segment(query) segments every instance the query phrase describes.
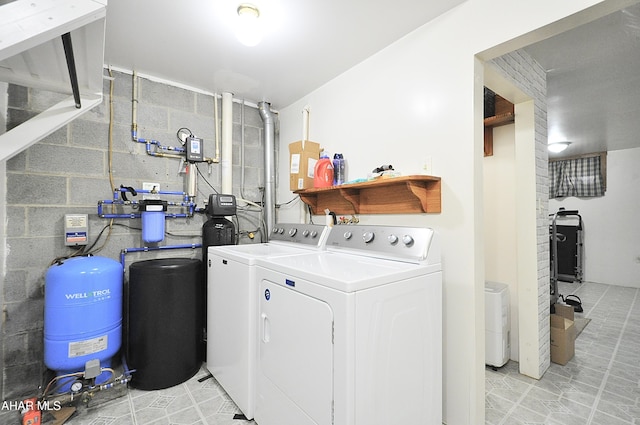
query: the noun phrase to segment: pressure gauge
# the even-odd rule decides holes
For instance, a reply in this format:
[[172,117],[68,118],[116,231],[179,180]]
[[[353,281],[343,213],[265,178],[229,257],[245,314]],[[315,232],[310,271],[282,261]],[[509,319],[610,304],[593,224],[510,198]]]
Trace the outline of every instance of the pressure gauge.
[[193,136],[190,130],[186,128],[181,128],[177,131],[176,135],[182,146],[183,145],[184,146],[189,136]]
[[83,385],[81,382],[76,381],[76,382],[73,383],[70,388],[72,392],[78,392],[82,389]]

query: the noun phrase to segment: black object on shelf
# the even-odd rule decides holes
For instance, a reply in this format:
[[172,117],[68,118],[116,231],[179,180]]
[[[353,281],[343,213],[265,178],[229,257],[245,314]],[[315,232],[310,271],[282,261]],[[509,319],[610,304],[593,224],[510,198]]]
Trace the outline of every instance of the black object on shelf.
[[494,92],[486,87],[484,87],[484,118],[495,116],[495,92]]

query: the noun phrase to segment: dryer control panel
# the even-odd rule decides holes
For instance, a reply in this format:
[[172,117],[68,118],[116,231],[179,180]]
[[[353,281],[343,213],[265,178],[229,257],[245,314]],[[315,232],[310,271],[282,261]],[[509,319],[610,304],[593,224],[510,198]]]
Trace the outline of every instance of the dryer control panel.
[[435,232],[429,228],[393,226],[375,226],[357,225],[355,226],[336,226],[328,236],[327,248],[333,250],[357,251],[357,254],[408,261],[422,261],[426,260],[434,238]]
[[324,225],[293,223],[277,223],[273,228],[270,235],[270,242],[276,241],[297,243],[305,245],[315,246],[320,248],[324,248],[330,228]]

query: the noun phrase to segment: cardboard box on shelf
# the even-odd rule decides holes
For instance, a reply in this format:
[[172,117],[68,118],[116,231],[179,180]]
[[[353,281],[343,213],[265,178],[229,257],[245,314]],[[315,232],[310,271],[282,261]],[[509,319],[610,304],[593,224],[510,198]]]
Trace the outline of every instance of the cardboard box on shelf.
[[304,189],[313,188],[314,182],[314,171],[315,165],[319,158],[320,150],[320,144],[309,141],[297,141],[289,144],[290,164],[290,190],[293,191]]
[[555,313],[550,315],[551,353],[551,361],[561,365],[565,365],[574,357],[575,351],[575,347],[576,329],[574,323],[574,308],[570,306],[559,304],[555,304]]

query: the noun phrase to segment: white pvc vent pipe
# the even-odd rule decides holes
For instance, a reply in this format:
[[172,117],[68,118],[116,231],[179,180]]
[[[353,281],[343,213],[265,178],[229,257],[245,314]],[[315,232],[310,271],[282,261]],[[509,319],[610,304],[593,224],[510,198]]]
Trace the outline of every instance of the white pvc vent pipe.
[[222,122],[221,131],[222,135],[221,146],[221,192],[224,194],[232,194],[232,150],[233,120],[233,93],[224,92],[222,95]]

